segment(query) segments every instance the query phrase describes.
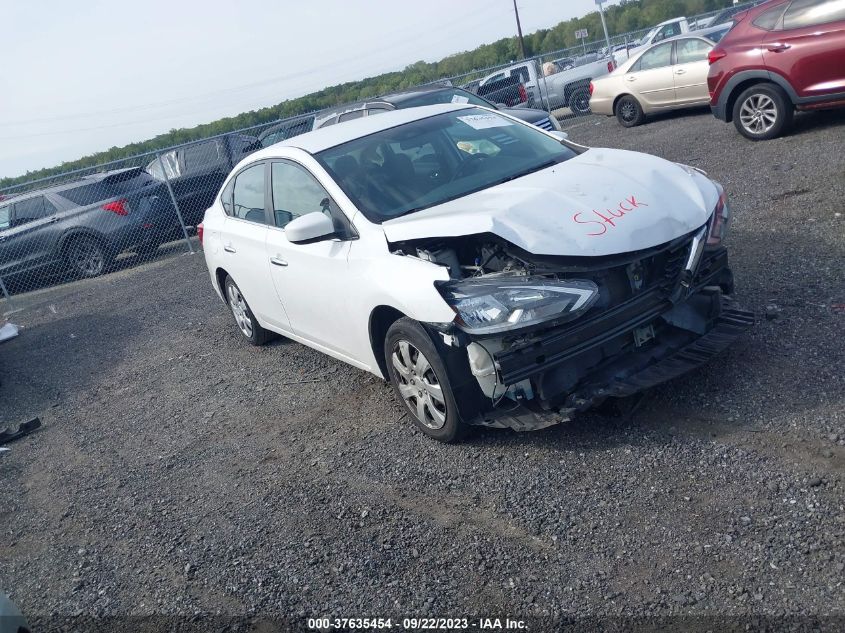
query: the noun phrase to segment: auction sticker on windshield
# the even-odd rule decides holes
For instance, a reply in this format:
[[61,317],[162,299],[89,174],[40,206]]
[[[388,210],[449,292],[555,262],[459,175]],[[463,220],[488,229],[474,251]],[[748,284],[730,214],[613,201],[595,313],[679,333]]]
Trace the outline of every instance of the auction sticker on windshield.
[[478,114],[474,115],[459,116],[456,118],[474,129],[478,130],[490,128],[501,127],[513,125],[513,122],[500,116],[493,114]]
[[468,103],[469,102],[469,98],[465,96],[459,95],[453,95],[451,99],[451,103],[464,104]]

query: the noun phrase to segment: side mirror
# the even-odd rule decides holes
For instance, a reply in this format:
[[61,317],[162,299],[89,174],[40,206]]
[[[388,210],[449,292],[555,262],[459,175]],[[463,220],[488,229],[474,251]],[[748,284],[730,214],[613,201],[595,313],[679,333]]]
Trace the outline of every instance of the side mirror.
[[321,212],[312,212],[299,217],[288,223],[284,228],[287,239],[292,243],[298,244],[323,239],[327,239],[335,234],[335,230],[334,225],[331,219]]
[[558,139],[562,141],[568,139],[568,133],[560,131],[553,131],[547,132]]

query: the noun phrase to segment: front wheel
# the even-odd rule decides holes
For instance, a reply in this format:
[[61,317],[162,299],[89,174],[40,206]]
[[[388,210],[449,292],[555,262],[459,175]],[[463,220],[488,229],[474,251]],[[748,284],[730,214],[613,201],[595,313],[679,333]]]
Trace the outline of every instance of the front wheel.
[[385,358],[391,383],[416,425],[425,435],[442,442],[453,442],[460,438],[464,431],[445,366],[429,335],[419,323],[409,318],[405,317],[394,322],[388,330],[385,340]]
[[227,301],[241,334],[253,345],[260,346],[274,338],[274,334],[261,326],[256,319],[239,288],[231,277],[227,276],[225,282],[225,289]]
[[750,87],[741,93],[734,104],[733,113],[733,121],[736,128],[743,136],[752,140],[767,140],[777,137],[786,131],[791,123],[793,115],[793,106],[787,95],[779,86],[772,84],[758,84]]
[[572,92],[569,99],[569,106],[572,112],[577,116],[584,116],[591,113],[590,104],[590,95],[588,87],[581,87]]

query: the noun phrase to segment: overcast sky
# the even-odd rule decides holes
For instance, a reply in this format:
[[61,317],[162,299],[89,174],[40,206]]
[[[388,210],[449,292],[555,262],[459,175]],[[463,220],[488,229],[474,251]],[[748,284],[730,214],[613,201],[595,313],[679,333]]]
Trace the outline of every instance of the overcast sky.
[[[121,0],[0,0],[4,27],[0,45],[0,176],[12,176],[162,133],[273,104],[334,84],[401,69],[417,60],[431,61],[515,34],[512,0],[225,0],[144,0],[138,3]],[[594,10],[594,0],[518,0],[524,34]]]

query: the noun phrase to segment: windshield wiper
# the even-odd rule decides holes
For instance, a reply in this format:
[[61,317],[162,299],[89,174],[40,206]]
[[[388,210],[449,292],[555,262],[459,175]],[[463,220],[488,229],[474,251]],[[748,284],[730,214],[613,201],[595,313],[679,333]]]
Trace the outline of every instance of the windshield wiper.
[[494,186],[505,183],[552,166],[562,162],[555,159],[551,160],[519,173],[508,176],[498,181],[493,182],[489,186]]

